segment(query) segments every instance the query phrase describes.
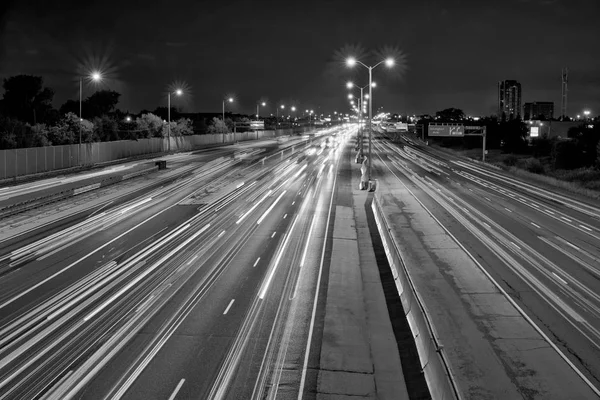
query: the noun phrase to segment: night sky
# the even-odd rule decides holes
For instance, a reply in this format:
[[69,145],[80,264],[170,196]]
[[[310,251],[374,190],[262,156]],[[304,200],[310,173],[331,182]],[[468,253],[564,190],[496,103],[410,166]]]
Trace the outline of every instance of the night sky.
[[[390,51],[405,58],[405,65],[388,71],[383,64],[374,71],[374,80],[380,85],[374,90],[375,108],[383,106],[386,111],[414,114],[431,113],[447,107],[461,107],[468,115],[488,115],[496,111],[497,80],[516,79],[522,83],[524,101],[555,101],[555,115],[559,115],[561,66],[569,66],[569,113],[573,115],[588,107],[595,116],[600,112],[600,0],[478,0],[366,1],[362,2],[338,1],[213,1],[191,0],[149,1],[107,0],[51,1],[17,0],[9,4],[3,0],[0,30],[0,78],[18,74],[42,75],[47,85],[56,91],[55,107],[78,95],[78,73],[99,67],[106,77],[101,86],[122,93],[119,109],[136,112],[166,104],[166,91],[175,85],[182,85],[187,93],[172,104],[188,112],[220,112],[222,97],[233,94],[237,101],[227,109],[235,112],[252,113],[261,98],[270,104],[261,113],[274,113],[273,104],[296,104],[299,110],[312,108],[321,112],[349,111],[345,82],[350,79],[363,86],[369,81],[366,69],[347,70],[342,61],[343,54],[355,49],[367,65],[381,61],[381,54]],[[85,97],[93,93],[94,85],[85,87]]]

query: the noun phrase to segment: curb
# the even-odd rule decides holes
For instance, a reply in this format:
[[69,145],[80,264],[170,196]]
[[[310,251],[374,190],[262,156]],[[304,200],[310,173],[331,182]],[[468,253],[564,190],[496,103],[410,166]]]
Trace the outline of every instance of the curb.
[[372,209],[378,229],[398,292],[417,347],[422,368],[429,389],[433,399],[461,399],[460,392],[452,377],[448,360],[444,353],[444,349],[437,337],[434,327],[429,318],[424,304],[418,295],[406,268],[397,245],[390,232],[389,224],[381,209],[378,193],[376,191],[372,203]]

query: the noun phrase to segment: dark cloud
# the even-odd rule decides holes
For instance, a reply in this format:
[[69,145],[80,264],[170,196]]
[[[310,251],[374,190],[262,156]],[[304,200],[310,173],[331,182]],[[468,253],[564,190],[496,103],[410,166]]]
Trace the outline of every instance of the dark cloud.
[[[123,93],[121,106],[133,111],[162,105],[166,88],[176,83],[190,88],[181,104],[193,111],[219,111],[223,95],[233,92],[238,96],[234,106],[237,111],[254,112],[257,100],[268,97],[270,102],[296,102],[299,109],[348,110],[345,83],[349,78],[361,83],[367,80],[366,69],[347,69],[343,62],[345,55],[354,54],[369,65],[379,62],[385,53],[394,52],[404,60],[402,68],[388,70],[379,66],[372,77],[380,84],[375,91],[375,105],[406,113],[434,112],[445,107],[461,107],[471,114],[487,114],[494,109],[497,80],[516,79],[523,84],[523,101],[548,100],[560,103],[560,69],[567,65],[570,70],[569,109],[574,110],[584,106],[600,110],[598,72],[600,60],[595,48],[600,29],[597,20],[600,3],[596,0],[508,0],[504,1],[450,0],[397,1],[352,3],[336,0],[292,3],[265,1],[229,1],[163,0],[142,3],[126,0],[47,1],[22,0],[0,4],[0,73],[2,77],[22,73],[43,75],[47,84],[57,90],[56,101],[60,103],[75,95],[77,77],[89,69],[102,68],[107,78],[104,84]],[[267,106],[265,114],[275,111]]]

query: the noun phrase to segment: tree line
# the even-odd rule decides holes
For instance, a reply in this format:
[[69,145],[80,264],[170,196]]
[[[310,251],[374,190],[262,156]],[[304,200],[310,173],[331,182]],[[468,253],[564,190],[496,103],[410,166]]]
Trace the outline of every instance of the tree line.
[[[133,116],[118,109],[120,93],[110,90],[99,90],[83,100],[81,106],[84,118],[80,120],[80,104],[78,100],[68,100],[57,109],[52,106],[54,91],[50,88],[44,86],[42,77],[27,75],[17,75],[3,80],[4,95],[0,102],[0,149],[4,149],[73,144],[79,143],[80,135],[82,143],[121,140],[135,140],[146,138],[167,136],[168,126],[161,114],[166,114],[167,107],[158,107],[154,113],[145,110],[138,116]],[[178,111],[172,108],[172,113],[175,117],[170,124],[170,134],[174,136],[194,134],[192,122],[189,118],[177,118]]]

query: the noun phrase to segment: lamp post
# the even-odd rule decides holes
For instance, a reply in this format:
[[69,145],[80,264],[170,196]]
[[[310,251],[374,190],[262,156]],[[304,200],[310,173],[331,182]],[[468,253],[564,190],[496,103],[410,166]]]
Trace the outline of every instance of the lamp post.
[[[82,104],[83,82],[83,76],[80,76],[80,80],[79,107],[79,139],[78,154],[79,162],[80,166],[82,161],[81,157],[82,137],[82,120],[83,122],[82,113]],[[103,78],[99,72],[93,72],[89,77],[91,81],[98,82]]]
[[171,91],[171,89],[168,93],[168,115],[167,128],[168,148],[168,152],[172,151],[171,150],[170,141],[170,133],[171,129],[170,124],[171,120],[170,119],[171,99],[171,94],[176,94],[174,95],[181,96],[184,92],[180,89],[176,89],[175,91]]
[[[277,130],[278,122],[278,113],[279,107],[276,107],[276,128]],[[281,105],[280,107],[282,110],[285,109],[285,105]]]
[[388,58],[379,62],[373,66],[368,66],[360,61],[355,59],[354,57],[349,57],[346,61],[347,66],[352,67],[358,63],[367,69],[369,73],[369,103],[369,144],[368,167],[368,178],[369,182],[371,181],[372,159],[371,161],[372,155],[372,95],[373,82],[372,79],[372,72],[375,68],[383,63],[385,63],[387,67],[392,67],[395,63],[394,58]]
[[262,103],[257,103],[256,110],[257,110],[256,113],[257,121],[259,118],[259,106],[264,106],[262,107],[266,106],[266,102],[260,102]]
[[589,117],[591,112],[588,110],[584,110],[583,113],[585,117],[586,120],[589,120]]
[[223,122],[224,122],[225,116],[225,102],[227,101],[231,103],[235,100],[231,97],[230,97],[228,98],[223,99],[222,117]]

